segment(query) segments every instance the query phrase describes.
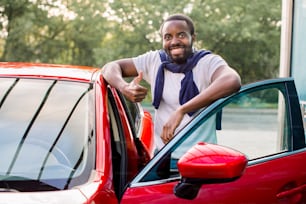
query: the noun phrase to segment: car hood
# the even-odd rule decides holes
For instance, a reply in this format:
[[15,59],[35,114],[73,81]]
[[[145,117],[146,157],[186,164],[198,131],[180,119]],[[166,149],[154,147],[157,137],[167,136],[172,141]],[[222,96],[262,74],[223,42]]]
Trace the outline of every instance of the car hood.
[[54,191],[50,192],[51,191],[45,192],[1,192],[0,195],[0,203],[3,204],[12,204],[16,203],[21,204],[39,204],[44,203],[55,204],[59,203],[70,204],[86,203],[86,197],[77,189],[73,189],[71,190]]

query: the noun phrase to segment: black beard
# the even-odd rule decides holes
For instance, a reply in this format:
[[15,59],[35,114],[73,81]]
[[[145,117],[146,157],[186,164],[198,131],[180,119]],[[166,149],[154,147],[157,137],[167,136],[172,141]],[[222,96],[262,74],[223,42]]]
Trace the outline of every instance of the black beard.
[[193,55],[193,54],[192,50],[188,55],[186,52],[184,56],[186,57],[178,58],[173,59],[171,55],[169,55],[170,58],[172,62],[176,63],[177,64],[182,64],[186,63],[188,58]]
[[188,58],[179,58],[175,59],[175,60],[171,58],[174,63],[178,64],[182,64],[186,63],[187,59]]

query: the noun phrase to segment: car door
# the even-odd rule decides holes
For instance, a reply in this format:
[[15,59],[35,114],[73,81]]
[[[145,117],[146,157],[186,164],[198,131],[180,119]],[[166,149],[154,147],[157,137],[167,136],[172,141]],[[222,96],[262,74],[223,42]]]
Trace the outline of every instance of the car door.
[[[150,154],[152,147],[151,141],[153,137],[153,124],[150,114],[145,114],[140,105],[141,104],[130,102],[124,98],[122,94],[115,89],[108,86],[108,109],[111,128],[111,137],[112,165],[114,189],[118,198],[120,198],[126,186],[139,171],[151,158]],[[145,137],[146,142],[144,144],[141,138]]]
[[[123,195],[121,203],[133,203],[136,199],[138,203],[251,203],[306,203],[306,167],[304,163],[306,159],[305,138],[302,115],[293,79],[273,79],[244,86],[238,93],[217,101],[205,109],[199,112],[198,116],[183,129],[161,150],[155,156],[150,162],[136,177],[130,184]],[[198,139],[202,134],[213,134],[216,139],[216,147],[224,148],[225,152],[233,151],[238,155],[242,153],[243,157],[247,159],[247,163],[240,172],[231,178],[227,175],[231,175],[234,164],[229,162],[224,164],[216,159],[218,155],[226,161],[226,157],[235,155],[226,153],[225,156],[216,151],[212,153],[213,157],[202,154],[200,163],[188,166],[187,170],[182,170],[183,160],[199,142],[205,142]],[[214,174],[213,170],[219,168],[227,173],[214,179],[210,174]],[[207,126],[216,125],[216,131],[207,133]],[[186,179],[186,175],[191,175],[194,170],[197,178]],[[184,187],[182,191],[178,188],[182,183]],[[196,171],[198,166],[203,166],[200,171]],[[213,146],[213,150],[219,149]]]

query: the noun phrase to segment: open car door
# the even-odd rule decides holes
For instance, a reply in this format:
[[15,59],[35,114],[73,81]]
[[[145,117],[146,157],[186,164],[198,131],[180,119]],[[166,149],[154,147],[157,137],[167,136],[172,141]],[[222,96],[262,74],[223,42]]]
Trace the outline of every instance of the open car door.
[[[126,189],[120,203],[172,203],[267,203],[306,203],[306,167],[304,163],[306,159],[305,138],[302,115],[293,79],[287,79],[275,79],[258,82],[242,87],[238,93],[217,101],[202,111],[164,147],[134,179]],[[209,144],[204,141],[199,141],[198,136],[206,133],[201,130],[216,114],[222,112],[222,116],[219,120],[220,126],[215,133],[217,144]]]

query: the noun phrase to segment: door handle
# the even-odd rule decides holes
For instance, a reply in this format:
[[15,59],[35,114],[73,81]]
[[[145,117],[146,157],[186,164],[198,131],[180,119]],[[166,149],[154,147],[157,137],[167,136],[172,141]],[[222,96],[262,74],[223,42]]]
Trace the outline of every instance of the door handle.
[[302,192],[306,190],[306,184],[304,184],[300,186],[294,186],[288,187],[291,185],[289,184],[285,189],[276,195],[277,199],[279,200],[283,200],[285,204],[286,203],[292,203],[292,204],[296,203],[300,203],[303,196]]
[[303,185],[292,188],[281,192],[277,194],[277,198],[281,199],[283,198],[292,196],[296,194],[301,193],[306,190],[306,184],[303,184]]

